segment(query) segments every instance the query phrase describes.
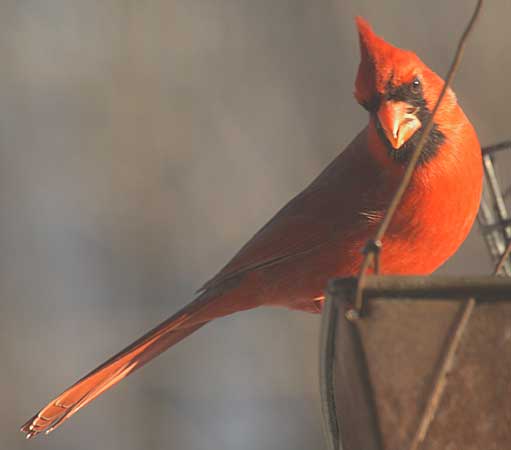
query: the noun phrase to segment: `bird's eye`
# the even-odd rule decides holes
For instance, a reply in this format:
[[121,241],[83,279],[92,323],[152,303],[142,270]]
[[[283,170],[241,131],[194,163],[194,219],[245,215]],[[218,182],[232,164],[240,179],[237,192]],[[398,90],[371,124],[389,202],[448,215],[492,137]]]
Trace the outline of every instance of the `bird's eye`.
[[421,83],[419,79],[417,78],[415,78],[412,82],[412,88],[414,91],[418,91],[420,89]]

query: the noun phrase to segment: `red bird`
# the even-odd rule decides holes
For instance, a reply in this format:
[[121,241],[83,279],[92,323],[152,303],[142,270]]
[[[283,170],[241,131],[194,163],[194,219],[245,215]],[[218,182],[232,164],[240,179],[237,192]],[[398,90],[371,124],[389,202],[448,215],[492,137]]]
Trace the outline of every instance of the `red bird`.
[[[94,370],[52,401],[21,428],[29,437],[50,432],[95,398],[164,351],[215,318],[263,305],[280,306],[310,312],[320,312],[321,294],[329,278],[356,275],[362,260],[361,250],[368,239],[374,236],[443,86],[443,80],[424,64],[414,53],[394,47],[373,33],[368,23],[358,17],[361,58],[355,85],[355,98],[369,112],[369,123],[343,152],[305,189],[280,210],[234,257],[218,274],[203,286],[197,298],[171,317]],[[383,273],[402,274],[429,274],[446,261],[457,249],[469,233],[479,206],[483,177],[480,145],[474,129],[457,102],[455,94],[449,89],[434,119],[434,126],[425,146],[409,187],[384,238],[381,265]]]

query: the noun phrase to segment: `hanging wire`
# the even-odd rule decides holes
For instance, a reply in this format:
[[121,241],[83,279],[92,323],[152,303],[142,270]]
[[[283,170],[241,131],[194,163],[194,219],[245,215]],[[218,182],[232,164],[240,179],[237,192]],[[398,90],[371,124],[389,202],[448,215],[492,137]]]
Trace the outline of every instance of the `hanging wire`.
[[511,149],[511,140],[507,140],[496,144],[484,147],[482,150],[483,155],[489,155],[502,150],[506,150]]
[[501,271],[505,266],[506,263],[508,259],[511,255],[511,240],[509,240],[506,249],[502,255],[496,266],[494,271],[494,275],[499,275]]
[[364,250],[365,255],[359,272],[357,289],[355,299],[354,308],[348,312],[348,318],[354,319],[359,317],[363,306],[363,292],[369,267],[374,263],[381,251],[381,246],[374,245],[381,242],[390,224],[394,214],[410,182],[414,170],[421,154],[423,148],[434,124],[433,120],[441,102],[458,68],[468,38],[479,15],[484,0],[478,0],[472,16],[459,41],[457,49],[443,86],[442,90],[422,134],[417,146],[414,151],[407,166],[402,179],[389,205],[384,218],[377,231],[373,239],[368,242]]

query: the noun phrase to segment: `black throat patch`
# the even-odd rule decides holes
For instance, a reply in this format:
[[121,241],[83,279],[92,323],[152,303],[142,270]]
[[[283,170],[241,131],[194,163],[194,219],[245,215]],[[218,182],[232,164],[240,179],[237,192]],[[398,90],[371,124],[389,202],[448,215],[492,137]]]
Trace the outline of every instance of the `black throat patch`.
[[[427,106],[426,102],[423,95],[422,86],[417,86],[412,83],[396,86],[389,83],[386,89],[386,94],[375,99],[371,103],[369,111],[375,121],[378,134],[387,148],[389,156],[394,160],[404,165],[408,163],[423,133],[425,127],[431,116],[431,112]],[[422,125],[399,149],[394,149],[385,134],[376,113],[382,101],[390,101],[402,101],[407,103],[413,108],[417,108],[416,114]],[[426,141],[418,161],[419,166],[424,164],[433,158],[438,152],[440,147],[445,141],[445,136],[439,129],[438,125],[434,123],[431,131]]]

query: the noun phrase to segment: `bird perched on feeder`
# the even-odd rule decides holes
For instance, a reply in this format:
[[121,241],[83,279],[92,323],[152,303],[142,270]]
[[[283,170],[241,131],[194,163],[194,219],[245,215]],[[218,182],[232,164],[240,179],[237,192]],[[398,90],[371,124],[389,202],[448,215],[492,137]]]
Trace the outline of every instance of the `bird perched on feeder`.
[[[329,278],[356,275],[361,265],[363,245],[373,236],[400,181],[408,161],[421,136],[443,86],[443,80],[430,69],[412,52],[394,47],[375,34],[365,20],[357,18],[361,55],[361,59],[355,84],[355,98],[368,112],[368,124],[307,188],[285,205],[233,258],[221,271],[201,288],[196,299],[165,321],[87,375],[53,400],[20,429],[30,437],[53,430],[94,399],[156,356],[212,320],[232,313],[265,305],[278,306],[310,312],[320,312],[322,303],[321,296]],[[448,259],[466,238],[478,211],[483,179],[480,145],[473,127],[457,102],[455,95],[449,88],[434,118],[434,124],[409,185],[384,238],[380,263],[382,274],[430,274]]]

